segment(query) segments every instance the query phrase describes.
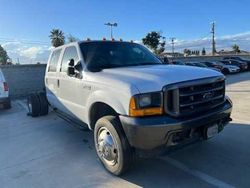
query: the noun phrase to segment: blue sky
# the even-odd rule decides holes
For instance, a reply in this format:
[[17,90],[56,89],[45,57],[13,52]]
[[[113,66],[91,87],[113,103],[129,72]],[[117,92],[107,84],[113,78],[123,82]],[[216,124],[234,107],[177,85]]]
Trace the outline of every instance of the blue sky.
[[20,1],[8,0],[0,0],[0,43],[7,49],[14,62],[18,56],[21,62],[25,62],[46,61],[50,44],[48,36],[51,29],[56,28],[62,29],[66,35],[70,34],[78,38],[83,39],[89,37],[93,39],[100,39],[105,36],[109,36],[109,29],[103,25],[109,21],[118,23],[118,27],[114,31],[115,38],[122,38],[126,40],[139,40],[152,30],[161,31],[166,38],[177,37],[176,49],[181,51],[185,47],[189,47],[195,49],[201,49],[204,45],[209,51],[210,23],[216,21],[216,36],[218,40],[218,48],[222,49],[230,48],[231,43],[238,43],[243,49],[250,50],[249,39],[250,41],[250,12],[249,14],[250,1],[246,0],[219,0],[215,1],[211,0],[153,0],[149,1],[135,0],[128,0],[124,1],[112,0],[101,1],[95,0],[69,0],[65,1],[59,0],[52,0],[48,1],[40,0],[24,0]]

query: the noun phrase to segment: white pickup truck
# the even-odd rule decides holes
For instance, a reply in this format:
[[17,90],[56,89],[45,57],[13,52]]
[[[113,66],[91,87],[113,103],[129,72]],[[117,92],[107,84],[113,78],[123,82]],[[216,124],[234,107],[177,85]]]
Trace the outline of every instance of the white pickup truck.
[[[134,158],[135,150],[152,150],[160,148],[166,148],[196,140],[207,139],[222,131],[224,127],[231,119],[232,102],[225,94],[225,77],[217,71],[196,67],[173,65],[164,65],[158,58],[142,45],[130,42],[112,41],[84,41],[69,44],[53,49],[48,61],[45,78],[46,96],[49,103],[53,108],[60,112],[87,124],[89,128],[94,131],[94,138],[97,154],[106,169],[115,175],[119,175],[129,167]],[[31,116],[44,115],[48,113],[45,95],[40,93],[39,96],[32,95],[28,101]]]

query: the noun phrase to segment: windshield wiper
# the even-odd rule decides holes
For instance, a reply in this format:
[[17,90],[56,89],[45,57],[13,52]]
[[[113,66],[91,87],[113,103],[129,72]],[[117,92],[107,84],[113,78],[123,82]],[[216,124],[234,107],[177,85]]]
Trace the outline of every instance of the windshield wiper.
[[139,65],[160,65],[162,63],[150,62],[143,62],[141,63],[137,64]]

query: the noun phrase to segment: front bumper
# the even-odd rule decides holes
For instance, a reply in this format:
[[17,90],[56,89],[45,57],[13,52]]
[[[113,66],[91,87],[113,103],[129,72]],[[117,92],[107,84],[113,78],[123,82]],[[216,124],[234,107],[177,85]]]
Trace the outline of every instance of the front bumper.
[[229,69],[230,73],[236,73],[240,72],[240,69]]
[[232,109],[232,104],[229,100],[225,100],[227,101],[221,106],[206,113],[200,114],[199,116],[191,117],[187,118],[177,119],[167,116],[158,116],[150,117],[136,118],[125,116],[120,115],[120,120],[125,133],[131,146],[139,149],[148,150],[154,149],[163,146],[172,146],[183,142],[195,136],[201,137],[203,132],[208,127],[216,123],[219,125],[219,132],[223,129],[226,124],[230,121],[230,117]]

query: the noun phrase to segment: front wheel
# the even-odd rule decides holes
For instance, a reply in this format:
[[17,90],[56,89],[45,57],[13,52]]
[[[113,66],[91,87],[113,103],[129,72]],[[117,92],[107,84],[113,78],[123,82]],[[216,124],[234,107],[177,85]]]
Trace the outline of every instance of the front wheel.
[[96,122],[94,133],[95,146],[97,154],[102,163],[106,169],[110,172],[115,175],[120,175],[127,170],[130,165],[132,162],[134,157],[133,152],[134,154],[133,150],[129,144],[124,133],[122,129],[118,118],[114,116],[106,116],[101,118]]

